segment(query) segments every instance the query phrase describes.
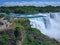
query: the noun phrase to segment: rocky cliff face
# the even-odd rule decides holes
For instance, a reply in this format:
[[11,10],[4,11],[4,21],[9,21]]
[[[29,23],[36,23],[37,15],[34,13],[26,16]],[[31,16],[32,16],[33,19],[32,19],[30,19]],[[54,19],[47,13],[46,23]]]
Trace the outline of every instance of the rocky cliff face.
[[[4,40],[2,41],[0,39],[0,41],[3,42],[2,44],[0,44],[1,45],[5,45],[3,44],[8,45],[17,45],[15,43],[15,39],[14,30],[9,30],[1,32],[0,33],[0,37],[5,37],[1,39]],[[4,36],[1,35],[8,35],[8,37]],[[7,41],[7,39],[8,39],[8,40]],[[3,41],[4,41],[6,41],[4,42]],[[8,44],[5,44],[6,43]]]

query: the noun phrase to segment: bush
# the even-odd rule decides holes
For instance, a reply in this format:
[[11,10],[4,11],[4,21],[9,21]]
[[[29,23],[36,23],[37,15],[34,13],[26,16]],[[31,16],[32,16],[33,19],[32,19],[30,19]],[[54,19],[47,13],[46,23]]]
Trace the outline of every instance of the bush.
[[4,14],[0,14],[0,18],[3,18],[5,15]]
[[0,36],[0,45],[8,45],[9,40],[9,36],[7,34],[3,34],[1,35]]

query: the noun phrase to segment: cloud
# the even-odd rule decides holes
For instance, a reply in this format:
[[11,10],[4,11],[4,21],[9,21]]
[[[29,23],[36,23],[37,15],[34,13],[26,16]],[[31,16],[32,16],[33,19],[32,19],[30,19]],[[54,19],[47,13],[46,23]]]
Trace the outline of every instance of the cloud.
[[49,5],[56,6],[60,6],[60,2],[34,2],[36,1],[27,2],[23,1],[25,2],[6,2],[2,5],[5,6],[45,6]]

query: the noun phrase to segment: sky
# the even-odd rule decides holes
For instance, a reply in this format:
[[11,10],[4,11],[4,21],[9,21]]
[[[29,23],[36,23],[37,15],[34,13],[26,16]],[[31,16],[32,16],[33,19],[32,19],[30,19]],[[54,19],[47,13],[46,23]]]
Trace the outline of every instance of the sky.
[[6,6],[25,6],[23,5],[27,6],[31,5],[36,6],[44,6],[49,5],[56,6],[60,6],[59,3],[60,5],[60,0],[0,0],[0,6],[3,6],[1,5]]

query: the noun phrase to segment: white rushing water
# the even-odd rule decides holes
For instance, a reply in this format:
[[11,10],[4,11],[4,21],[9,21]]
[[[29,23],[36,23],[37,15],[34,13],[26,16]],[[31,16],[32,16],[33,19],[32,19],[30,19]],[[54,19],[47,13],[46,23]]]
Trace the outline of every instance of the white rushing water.
[[[28,19],[30,20],[30,24],[32,25],[32,28],[37,28],[38,29],[44,34],[50,37],[51,38],[53,38],[59,41],[60,39],[60,13],[50,13],[52,14],[48,13],[46,13],[41,15],[46,15],[46,17],[33,18]],[[40,14],[41,14],[41,13],[40,12]]]

